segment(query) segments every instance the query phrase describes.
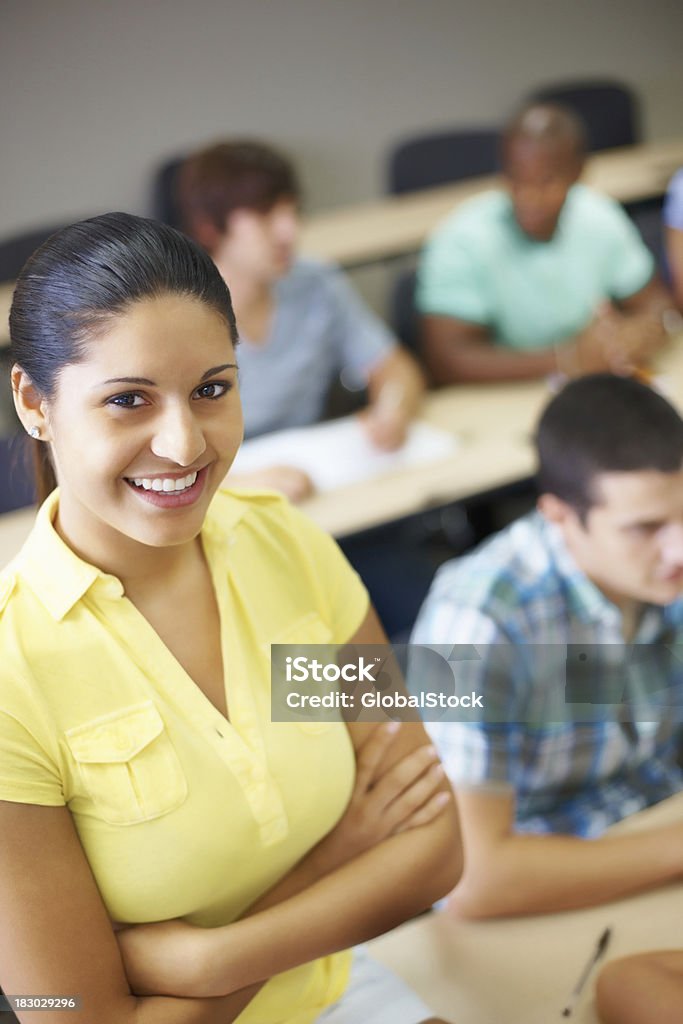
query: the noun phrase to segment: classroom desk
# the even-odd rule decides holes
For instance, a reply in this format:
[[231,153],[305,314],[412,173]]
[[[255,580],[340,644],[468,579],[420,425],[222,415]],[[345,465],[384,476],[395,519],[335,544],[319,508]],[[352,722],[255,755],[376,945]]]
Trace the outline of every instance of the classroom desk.
[[[488,176],[439,187],[321,212],[305,220],[301,237],[301,250],[348,267],[360,266],[418,250],[433,227],[459,203],[501,182],[497,176]],[[683,138],[605,151],[589,156],[582,181],[590,186],[611,196],[622,203],[647,199],[663,194],[672,175],[683,163]]]
[[[654,949],[683,947],[683,881],[597,907],[556,914],[476,922],[455,921],[442,911],[423,916],[370,943],[371,954],[406,980],[438,1014],[454,1024],[549,1024],[563,1020],[560,1013],[603,929],[609,925],[614,930],[605,960]],[[683,819],[683,792],[618,824],[610,832],[630,832],[650,825],[654,826]],[[598,1024],[593,1003],[594,976],[589,982],[571,1019],[576,1024]]]
[[[547,382],[543,380],[486,385],[460,385],[428,393],[424,402],[422,415],[425,420],[454,434],[461,442],[453,455],[444,460],[315,496],[301,506],[306,512],[333,535],[341,537],[456,501],[464,500],[530,477],[535,471],[532,435],[540,413],[551,397]],[[683,338],[674,339],[659,359],[656,372],[669,400],[683,413]]]
[[303,510],[333,535],[341,537],[456,501],[463,500],[529,477],[534,471],[534,457],[529,440],[538,414],[551,396],[545,381],[490,385],[472,385],[452,387],[428,394],[424,402],[422,416],[426,421],[458,437],[459,446],[450,457],[423,466],[388,474],[376,480],[356,484],[314,496],[302,505]]

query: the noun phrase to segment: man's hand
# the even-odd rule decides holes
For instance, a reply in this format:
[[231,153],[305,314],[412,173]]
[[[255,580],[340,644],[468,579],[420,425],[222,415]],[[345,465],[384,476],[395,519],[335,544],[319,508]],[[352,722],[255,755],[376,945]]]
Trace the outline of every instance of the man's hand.
[[593,320],[579,335],[574,343],[573,360],[571,353],[567,353],[567,370],[573,375],[607,371],[624,375],[631,374],[638,368],[648,364],[667,342],[667,335],[657,312],[623,314],[610,303],[602,303]]
[[359,421],[367,437],[374,446],[385,451],[393,451],[401,447],[405,442],[411,417],[406,410],[399,406],[390,407],[379,402],[358,413]]
[[447,792],[436,792],[444,777],[444,772],[434,748],[427,745],[418,748],[388,769],[384,765],[385,756],[400,728],[397,723],[377,727],[370,735],[358,753],[356,782],[349,804],[344,815],[332,831],[319,843],[315,853],[319,869],[326,873],[373,847],[391,835],[429,823],[441,813],[452,798]]

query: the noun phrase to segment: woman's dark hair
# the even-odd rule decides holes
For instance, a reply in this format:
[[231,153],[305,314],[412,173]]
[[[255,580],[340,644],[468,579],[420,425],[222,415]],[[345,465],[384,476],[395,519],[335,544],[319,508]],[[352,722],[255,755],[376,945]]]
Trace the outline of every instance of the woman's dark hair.
[[214,247],[211,242],[225,233],[227,218],[236,209],[247,209],[266,214],[280,200],[299,201],[301,191],[294,166],[283,154],[262,142],[247,140],[237,140],[216,143],[190,156],[179,169],[175,191],[175,197],[184,230],[197,239],[211,252]]
[[[203,249],[179,232],[158,222],[124,213],[110,213],[76,223],[52,235],[26,263],[17,280],[10,313],[10,354],[12,362],[20,365],[40,394],[49,401],[53,396],[61,369],[84,359],[86,342],[108,327],[135,302],[168,294],[183,295],[200,300],[224,319],[233,343],[237,343],[237,332],[229,291],[214,263]],[[33,441],[38,496],[41,501],[57,484],[46,443]]]
[[536,439],[539,460],[538,481],[540,493],[553,494],[572,506],[584,522],[590,508],[600,500],[594,486],[596,475],[608,472],[634,472],[648,470],[670,473],[679,471],[683,464],[683,421],[676,410],[658,393],[637,380],[604,373],[586,376],[568,384],[547,406],[539,422]]

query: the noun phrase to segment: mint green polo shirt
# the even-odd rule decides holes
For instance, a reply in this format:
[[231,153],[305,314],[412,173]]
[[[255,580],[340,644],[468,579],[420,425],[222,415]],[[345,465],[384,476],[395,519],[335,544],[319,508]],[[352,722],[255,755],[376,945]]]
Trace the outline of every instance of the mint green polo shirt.
[[521,350],[541,349],[575,335],[590,322],[599,304],[605,300],[622,300],[646,286],[654,271],[654,261],[632,222],[616,202],[579,184],[570,189],[552,239],[544,243],[530,239],[517,225],[509,195],[503,191],[489,191],[459,206],[431,235],[421,256],[416,299],[420,313],[448,316],[487,327],[497,343]]

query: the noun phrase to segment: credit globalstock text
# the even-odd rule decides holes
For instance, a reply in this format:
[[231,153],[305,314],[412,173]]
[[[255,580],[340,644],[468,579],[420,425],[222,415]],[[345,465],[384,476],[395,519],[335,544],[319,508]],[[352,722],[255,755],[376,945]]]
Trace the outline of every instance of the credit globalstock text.
[[[277,722],[309,722],[410,720],[503,723],[520,720],[527,714],[535,722],[598,721],[612,705],[629,704],[632,714],[644,721],[657,720],[664,711],[683,708],[683,652],[674,647],[661,646],[632,650],[626,645],[424,645],[385,645],[277,644],[271,646],[271,718]],[[527,698],[523,706],[518,699],[521,691]]]

